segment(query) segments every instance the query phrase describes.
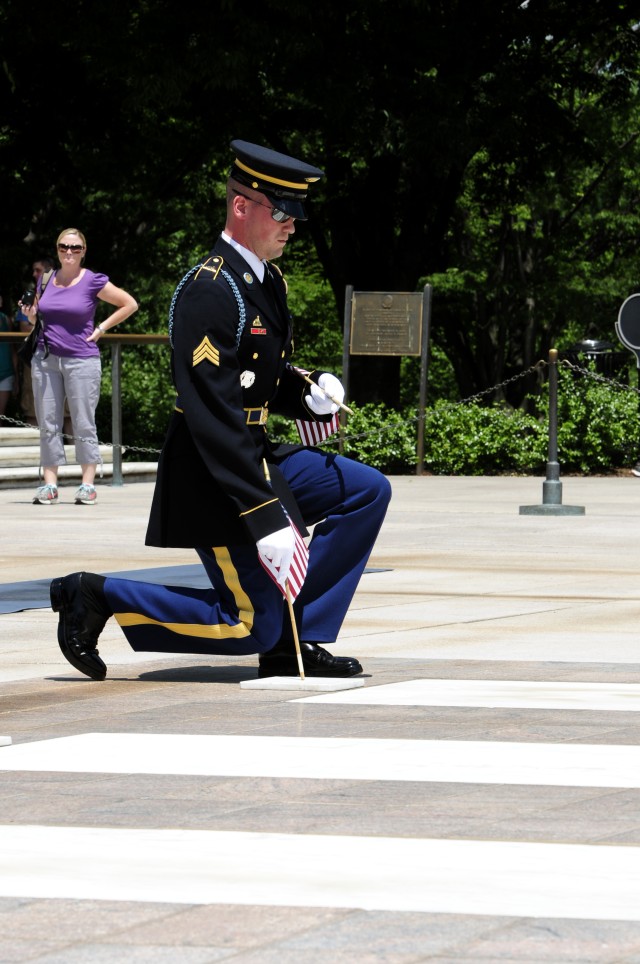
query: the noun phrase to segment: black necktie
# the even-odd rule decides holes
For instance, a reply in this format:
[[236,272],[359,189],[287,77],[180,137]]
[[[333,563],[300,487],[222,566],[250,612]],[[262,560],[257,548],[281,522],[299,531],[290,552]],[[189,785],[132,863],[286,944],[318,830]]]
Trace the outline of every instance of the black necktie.
[[280,325],[284,325],[284,330],[286,330],[289,324],[287,308],[280,287],[276,282],[267,267],[263,280],[263,286],[270,302],[274,307]]

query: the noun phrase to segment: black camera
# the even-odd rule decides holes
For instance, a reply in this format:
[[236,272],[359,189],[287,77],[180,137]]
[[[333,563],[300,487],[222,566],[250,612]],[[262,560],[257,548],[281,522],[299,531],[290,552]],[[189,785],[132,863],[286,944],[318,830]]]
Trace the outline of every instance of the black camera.
[[36,293],[34,289],[27,289],[23,294],[20,300],[23,307],[31,307],[35,301]]

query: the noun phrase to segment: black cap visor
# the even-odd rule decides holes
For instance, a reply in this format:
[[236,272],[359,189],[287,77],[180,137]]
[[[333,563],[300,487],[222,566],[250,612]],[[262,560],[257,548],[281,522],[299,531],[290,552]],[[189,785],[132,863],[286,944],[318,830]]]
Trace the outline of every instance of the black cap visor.
[[273,206],[278,209],[285,212],[289,216],[299,220],[307,220],[308,218],[305,208],[301,200],[290,198],[279,197],[272,193],[268,193],[263,191],[263,192]]

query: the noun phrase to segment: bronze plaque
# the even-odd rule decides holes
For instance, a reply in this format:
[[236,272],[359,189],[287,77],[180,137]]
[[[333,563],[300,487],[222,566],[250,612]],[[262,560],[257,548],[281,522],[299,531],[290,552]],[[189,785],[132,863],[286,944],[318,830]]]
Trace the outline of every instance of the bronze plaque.
[[354,292],[352,299],[350,353],[358,355],[421,355],[421,344],[423,295],[419,293]]

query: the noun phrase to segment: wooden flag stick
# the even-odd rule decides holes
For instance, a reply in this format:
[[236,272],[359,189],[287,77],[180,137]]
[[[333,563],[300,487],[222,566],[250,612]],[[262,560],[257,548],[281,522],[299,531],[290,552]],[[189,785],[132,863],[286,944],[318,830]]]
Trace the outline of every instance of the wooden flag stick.
[[297,371],[305,381],[311,385],[314,385],[328,398],[341,409],[349,414],[353,415],[353,410],[339,401],[339,400],[306,375],[302,374],[298,369]]
[[290,585],[287,579],[285,583],[286,594],[293,634],[299,671],[300,677],[303,681],[305,678],[299,640],[291,595]]
[[[303,681],[305,678],[304,671],[297,628],[293,606],[289,581],[285,579],[285,591],[290,617],[295,646],[297,661],[300,677]],[[263,467],[266,479],[270,484],[270,475],[266,459],[263,459]]]

